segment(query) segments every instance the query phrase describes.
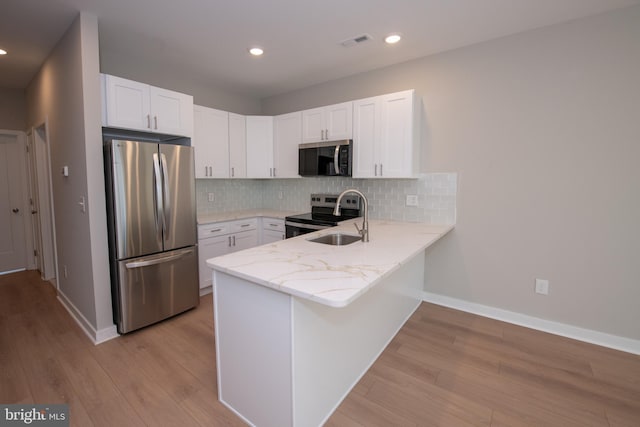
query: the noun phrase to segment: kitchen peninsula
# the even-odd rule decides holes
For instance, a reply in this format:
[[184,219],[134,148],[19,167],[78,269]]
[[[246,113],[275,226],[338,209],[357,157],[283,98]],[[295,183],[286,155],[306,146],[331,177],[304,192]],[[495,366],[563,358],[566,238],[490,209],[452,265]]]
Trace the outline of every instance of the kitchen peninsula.
[[250,424],[261,426],[319,426],[326,420],[369,367],[420,303],[424,280],[425,249],[454,228],[450,225],[433,225],[372,220],[370,224],[370,243],[360,241],[344,246],[334,246],[308,241],[313,238],[332,233],[356,234],[351,220],[336,227],[208,260],[207,264],[213,269],[215,325],[219,399]]

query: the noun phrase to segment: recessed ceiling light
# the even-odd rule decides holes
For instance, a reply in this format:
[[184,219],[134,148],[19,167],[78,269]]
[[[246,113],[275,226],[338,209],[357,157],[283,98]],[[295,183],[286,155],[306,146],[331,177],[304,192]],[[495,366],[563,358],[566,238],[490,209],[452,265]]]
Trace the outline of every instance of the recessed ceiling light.
[[392,34],[388,35],[385,39],[385,42],[388,44],[394,44],[400,41],[402,37],[400,36],[402,35],[395,33],[397,34]]
[[264,51],[262,48],[258,47],[253,47],[248,50],[251,55],[255,56],[259,56],[263,55]]
[[0,49],[0,55],[6,55],[7,53],[8,52],[2,49]]

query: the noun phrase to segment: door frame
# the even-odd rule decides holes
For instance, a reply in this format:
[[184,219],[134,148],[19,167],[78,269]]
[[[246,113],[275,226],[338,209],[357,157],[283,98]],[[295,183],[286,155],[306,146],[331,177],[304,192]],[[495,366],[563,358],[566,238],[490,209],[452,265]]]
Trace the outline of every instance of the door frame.
[[[30,198],[34,200],[34,204],[38,209],[40,224],[33,224],[33,215],[30,215],[31,231],[38,229],[41,235],[35,236],[32,231],[30,244],[32,248],[30,254],[36,247],[41,250],[38,255],[40,271],[43,280],[49,281],[57,290],[58,286],[58,270],[54,203],[51,170],[51,157],[49,133],[48,118],[43,122],[31,127],[28,132],[29,156],[28,155],[29,187]],[[44,144],[42,155],[43,159],[38,158],[39,143]],[[41,171],[36,167],[43,164],[45,170]],[[50,265],[45,272],[43,267],[46,262]],[[31,261],[35,268],[35,260],[32,256]],[[50,240],[50,245],[46,244],[46,239]],[[46,233],[50,235],[44,239]],[[39,244],[35,243],[38,238]],[[39,142],[35,143],[37,138]]]

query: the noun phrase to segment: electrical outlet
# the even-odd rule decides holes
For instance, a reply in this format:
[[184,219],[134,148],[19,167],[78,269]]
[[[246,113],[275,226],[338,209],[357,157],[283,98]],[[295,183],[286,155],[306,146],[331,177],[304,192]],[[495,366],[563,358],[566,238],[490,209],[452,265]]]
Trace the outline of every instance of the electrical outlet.
[[549,291],[549,280],[543,279],[535,279],[535,291],[537,294],[548,295]]
[[407,195],[406,198],[406,206],[418,206],[418,196],[416,195]]
[[210,202],[214,202],[215,198],[214,194],[213,192],[209,192],[208,195],[208,201]]

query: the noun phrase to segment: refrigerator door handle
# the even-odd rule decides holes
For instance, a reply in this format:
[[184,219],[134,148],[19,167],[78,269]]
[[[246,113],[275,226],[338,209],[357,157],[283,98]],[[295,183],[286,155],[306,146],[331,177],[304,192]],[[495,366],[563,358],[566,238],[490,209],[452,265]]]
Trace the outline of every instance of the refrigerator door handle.
[[[155,221],[157,238],[160,243],[162,240],[162,232],[165,228],[163,219],[162,214],[161,206],[162,196],[162,179],[160,171],[160,163],[159,158],[157,153],[153,153],[153,157],[154,179],[155,188],[154,199],[155,203],[154,216]],[[162,221],[162,224],[159,222]]]
[[189,249],[182,250],[176,253],[175,252],[168,256],[160,257],[155,256],[140,260],[127,263],[125,265],[127,269],[131,269],[150,266],[159,264],[175,260],[183,257],[188,254],[193,253],[194,249],[191,248]]
[[168,232],[169,224],[171,224],[171,200],[169,190],[169,183],[167,163],[165,153],[160,153],[161,159],[163,180],[162,183],[164,192],[163,203],[164,212],[163,219],[163,227],[164,239],[167,240],[169,239]]

